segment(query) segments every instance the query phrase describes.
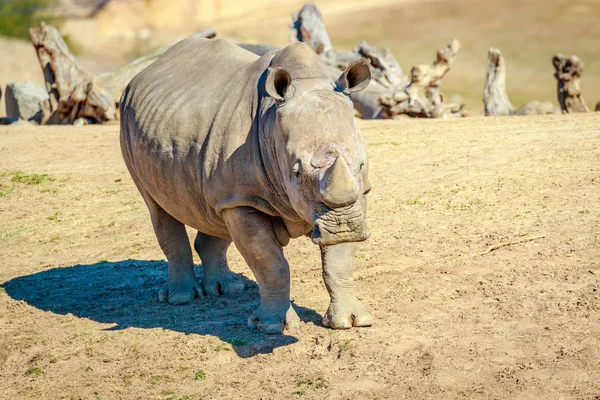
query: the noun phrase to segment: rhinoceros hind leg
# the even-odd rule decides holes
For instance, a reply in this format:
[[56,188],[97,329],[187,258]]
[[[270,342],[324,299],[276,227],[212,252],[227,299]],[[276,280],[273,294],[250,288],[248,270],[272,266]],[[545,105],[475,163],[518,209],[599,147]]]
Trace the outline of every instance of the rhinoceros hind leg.
[[149,195],[140,190],[149,209],[153,226],[158,242],[168,261],[168,279],[164,286],[159,292],[159,300],[162,302],[167,302],[174,305],[179,305],[189,303],[197,297],[203,295],[202,289],[194,273],[191,248],[184,224],[178,221],[161,208]]
[[238,293],[244,290],[244,284],[237,275],[231,272],[228,265],[226,256],[227,250],[231,243],[231,240],[211,236],[198,232],[197,236],[194,243],[194,247],[202,262],[204,270],[204,276],[202,282],[202,286],[206,294],[216,296],[224,294],[231,294]]
[[272,218],[252,208],[242,207],[238,208],[225,210],[223,216],[235,244],[251,269],[258,283],[260,295],[260,304],[258,308],[250,317],[248,321],[248,326],[259,330],[265,333],[282,333],[285,328],[294,329],[299,328],[299,318],[291,306],[290,299],[290,276],[289,265],[283,254],[283,249],[274,232]]
[[370,326],[373,324],[373,317],[356,297],[352,273],[354,255],[356,247],[356,243],[344,243],[336,245],[321,247],[321,251],[324,281],[331,298],[330,304],[326,314],[323,318],[323,325],[336,329],[348,329],[353,326],[357,327]]

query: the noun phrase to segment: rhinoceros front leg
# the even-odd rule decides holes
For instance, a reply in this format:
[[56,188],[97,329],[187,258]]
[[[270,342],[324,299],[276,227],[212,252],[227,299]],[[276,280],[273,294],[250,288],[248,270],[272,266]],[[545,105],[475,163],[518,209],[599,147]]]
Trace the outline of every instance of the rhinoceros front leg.
[[252,328],[256,328],[265,333],[282,333],[285,327],[292,330],[298,329],[300,320],[290,303],[290,278],[289,265],[284,256],[282,246],[276,238],[272,222],[272,218],[254,209],[246,207],[224,210],[223,217],[235,244],[256,277],[260,294],[260,307],[249,317],[248,326]]
[[194,247],[201,259],[204,271],[204,276],[202,280],[202,286],[206,294],[216,296],[223,294],[232,294],[240,292],[244,289],[244,285],[235,274],[231,272],[228,265],[226,256],[227,250],[231,244],[231,240],[211,236],[198,232],[197,236],[194,243]]
[[353,273],[353,264],[356,247],[356,243],[343,243],[341,244],[321,247],[321,253],[324,282],[331,298],[330,304],[326,314],[323,318],[323,325],[331,327],[335,329],[347,329],[353,326],[369,326],[373,324],[373,317],[364,307],[361,302],[357,299],[354,288]]
[[184,224],[175,219],[165,211],[155,202],[150,198],[145,196],[155,233],[160,246],[166,257],[169,265],[167,282],[159,292],[159,300],[162,302],[168,302],[175,305],[185,304],[191,302],[195,297],[203,295],[202,289],[194,274],[191,248]]

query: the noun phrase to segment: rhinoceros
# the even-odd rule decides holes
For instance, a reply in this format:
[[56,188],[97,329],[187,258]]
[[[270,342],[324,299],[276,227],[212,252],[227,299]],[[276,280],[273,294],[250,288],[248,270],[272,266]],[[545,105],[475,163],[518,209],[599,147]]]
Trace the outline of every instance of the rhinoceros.
[[[174,304],[186,304],[198,296],[238,293],[245,288],[238,276],[230,271],[226,257],[227,249],[233,241],[255,276],[260,291],[260,305],[248,319],[248,326],[270,334],[299,328],[300,320],[290,303],[290,270],[282,248],[292,239],[308,234],[320,248],[324,281],[330,296],[330,305],[323,319],[323,325],[338,329],[371,325],[374,319],[357,298],[353,286],[352,267],[356,243],[369,237],[365,222],[367,194],[370,190],[367,155],[363,139],[355,121],[350,94],[367,86],[370,80],[368,60],[360,60],[349,66],[336,82],[331,79],[319,57],[306,45],[298,43],[258,56],[228,41],[190,38],[178,43],[131,80],[120,102],[121,123],[120,140],[123,157],[132,178],[147,206],[158,242],[168,261],[168,280],[159,293],[159,300]],[[194,273],[191,247],[185,225],[199,231],[193,245],[203,264],[203,281],[199,283]]]

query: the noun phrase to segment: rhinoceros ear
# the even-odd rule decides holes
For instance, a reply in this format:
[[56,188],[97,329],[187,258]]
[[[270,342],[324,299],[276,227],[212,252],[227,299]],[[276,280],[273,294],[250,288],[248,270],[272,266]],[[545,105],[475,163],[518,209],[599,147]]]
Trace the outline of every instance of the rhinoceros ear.
[[337,85],[346,93],[359,91],[367,87],[371,79],[371,73],[369,68],[370,60],[362,57],[361,59],[357,60],[350,64],[338,80]]
[[280,67],[269,67],[267,73],[266,83],[265,84],[267,93],[272,97],[278,101],[282,101],[289,97],[292,93],[291,87],[292,79],[291,75],[284,69]]

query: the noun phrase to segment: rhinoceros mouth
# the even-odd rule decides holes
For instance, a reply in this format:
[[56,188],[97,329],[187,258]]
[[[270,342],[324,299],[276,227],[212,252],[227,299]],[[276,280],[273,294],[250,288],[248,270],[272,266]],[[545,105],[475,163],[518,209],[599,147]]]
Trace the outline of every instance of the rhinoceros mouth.
[[370,235],[366,228],[365,215],[359,201],[349,206],[334,209],[330,208],[323,204],[320,204],[315,217],[314,228],[311,236],[313,243],[323,246],[333,245],[348,242],[357,242],[367,240]]

